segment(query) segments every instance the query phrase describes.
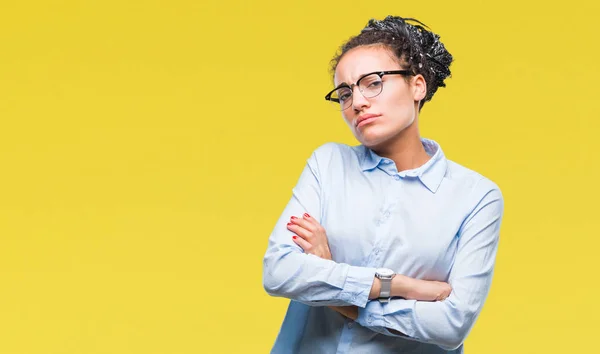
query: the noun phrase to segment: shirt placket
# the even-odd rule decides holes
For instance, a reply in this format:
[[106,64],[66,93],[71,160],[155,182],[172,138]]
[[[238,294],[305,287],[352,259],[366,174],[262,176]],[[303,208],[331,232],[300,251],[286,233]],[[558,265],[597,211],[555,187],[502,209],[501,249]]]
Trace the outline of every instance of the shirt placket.
[[386,196],[377,216],[374,221],[374,226],[376,230],[375,235],[375,239],[372,251],[369,256],[367,265],[373,267],[382,267],[384,263],[385,250],[388,246],[386,242],[389,238],[390,228],[390,221],[395,207],[397,203],[397,199],[392,191],[396,191],[398,182],[393,176],[389,178],[393,180],[390,186],[390,193],[386,193]]

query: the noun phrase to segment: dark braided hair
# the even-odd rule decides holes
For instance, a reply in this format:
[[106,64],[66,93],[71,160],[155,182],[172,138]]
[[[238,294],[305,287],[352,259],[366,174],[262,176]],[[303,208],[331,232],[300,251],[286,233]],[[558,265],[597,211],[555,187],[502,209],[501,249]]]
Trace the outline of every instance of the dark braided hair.
[[440,36],[428,30],[426,25],[416,19],[393,16],[388,16],[382,20],[371,19],[358,35],[350,38],[346,43],[341,46],[338,53],[331,61],[331,74],[334,75],[336,67],[343,56],[352,49],[361,46],[381,45],[393,52],[400,63],[406,69],[410,69],[415,74],[422,74],[427,84],[427,92],[425,98],[421,101],[419,110],[424,103],[430,100],[439,87],[446,87],[444,80],[451,75],[450,66],[454,58],[439,40]]

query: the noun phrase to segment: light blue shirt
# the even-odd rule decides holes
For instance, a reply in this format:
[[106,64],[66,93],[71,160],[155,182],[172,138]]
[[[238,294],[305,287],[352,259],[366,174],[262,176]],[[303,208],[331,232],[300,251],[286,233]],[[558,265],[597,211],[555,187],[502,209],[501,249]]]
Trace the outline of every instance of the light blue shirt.
[[[381,157],[366,147],[329,143],[317,148],[310,157],[293,191],[293,195],[271,234],[263,263],[263,280],[266,291],[271,295],[292,299],[271,353],[419,353],[423,354],[463,353],[463,343],[481,310],[491,285],[503,210],[503,196],[495,183],[477,173],[446,159],[439,145],[432,140],[421,139],[431,159],[419,168],[399,172],[392,160]],[[448,282],[453,289],[445,301],[431,302],[394,298],[387,304],[367,299],[378,267],[389,268],[400,274],[415,278]],[[304,252],[292,239],[293,234],[285,227],[292,215],[300,217],[305,212],[316,218],[326,231],[333,260],[326,260]],[[353,322],[326,305],[359,306],[359,318]]]

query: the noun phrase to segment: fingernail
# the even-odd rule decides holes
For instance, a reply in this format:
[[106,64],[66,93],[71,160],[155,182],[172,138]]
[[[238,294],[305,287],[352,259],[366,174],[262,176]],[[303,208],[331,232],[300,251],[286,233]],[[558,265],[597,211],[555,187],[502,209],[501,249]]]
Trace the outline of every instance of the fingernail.
[[287,226],[294,225],[291,223],[287,223]]
[[304,217],[309,218],[310,218],[310,215],[308,213],[304,213]]
[[296,238],[297,240],[297,236],[293,236],[294,241]]
[[293,220],[298,218],[294,216],[291,216],[292,221]]

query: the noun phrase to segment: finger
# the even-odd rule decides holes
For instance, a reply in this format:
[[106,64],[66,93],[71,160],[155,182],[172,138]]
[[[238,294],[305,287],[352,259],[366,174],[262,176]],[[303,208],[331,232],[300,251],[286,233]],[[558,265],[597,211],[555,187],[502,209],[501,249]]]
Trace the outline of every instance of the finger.
[[303,219],[307,221],[313,225],[317,227],[321,226],[320,225],[318,221],[307,213],[304,213],[303,215]]
[[292,216],[290,220],[290,222],[300,226],[301,227],[309,231],[314,232],[316,229],[315,225],[311,222],[310,221],[303,218],[298,218],[294,216]]
[[302,238],[297,236],[293,236],[292,238],[295,243],[302,248],[305,252],[309,252],[312,248],[312,245],[308,242]]
[[310,230],[315,234],[325,234],[325,230],[322,226],[315,218],[311,216],[307,213],[303,214],[303,219],[307,221],[314,226]]
[[287,229],[292,232],[309,242],[312,240],[313,233],[310,231],[291,222],[287,224]]

